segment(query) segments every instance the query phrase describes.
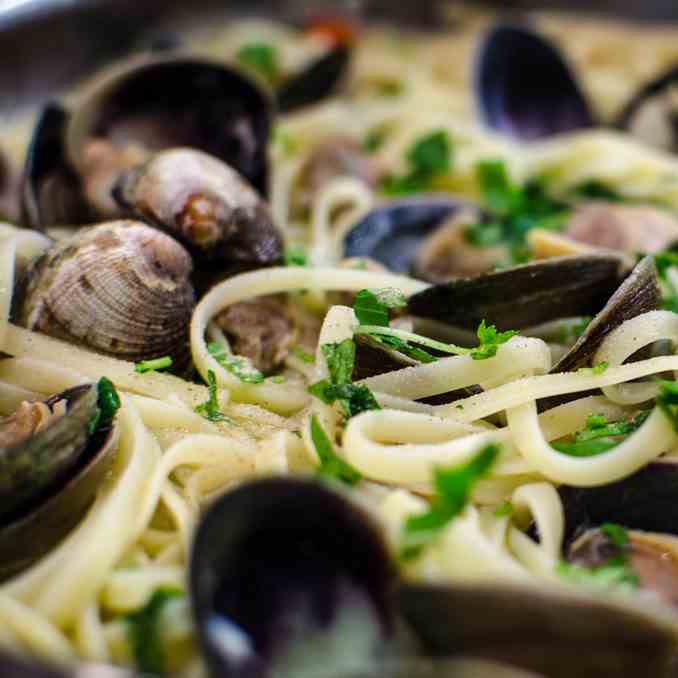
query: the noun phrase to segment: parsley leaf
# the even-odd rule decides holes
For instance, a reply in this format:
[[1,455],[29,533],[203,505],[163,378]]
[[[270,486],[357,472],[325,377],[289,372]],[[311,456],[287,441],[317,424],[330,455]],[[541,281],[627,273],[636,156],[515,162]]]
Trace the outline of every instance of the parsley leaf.
[[600,526],[600,530],[611,539],[615,546],[622,548],[628,544],[628,532],[624,527],[614,523],[607,522]]
[[135,372],[143,374],[149,371],[157,371],[171,367],[173,363],[172,358],[168,356],[163,357],[150,360],[141,361],[135,364]]
[[243,65],[253,70],[266,80],[270,85],[274,85],[278,80],[280,76],[280,72],[277,53],[274,47],[265,43],[258,43],[254,42],[243,45],[236,54],[236,59]]
[[360,324],[366,325],[385,326],[389,326],[389,309],[394,309],[406,307],[406,301],[404,295],[398,290],[394,288],[385,288],[377,290],[369,290],[365,289],[358,292],[355,299],[353,307],[355,313]]
[[471,358],[474,360],[484,360],[495,356],[500,345],[505,343],[519,332],[511,330],[499,333],[494,325],[487,326],[484,319],[480,324],[477,330],[477,335],[480,345],[476,348],[470,351]]
[[675,277],[667,275],[670,269],[678,269],[678,253],[671,251],[665,251],[654,255],[654,259],[661,285],[662,291],[662,308],[678,313],[678,290],[674,281]]
[[131,647],[135,663],[137,669],[145,673],[161,675],[167,671],[166,659],[159,626],[162,613],[167,603],[184,595],[181,591],[171,588],[161,588],[156,590],[146,604],[140,609],[126,616],[128,641]]
[[674,406],[678,405],[678,382],[665,381],[659,380],[660,392],[656,399],[657,405],[667,417],[671,423],[674,431],[678,432],[678,414]]
[[321,463],[318,471],[319,475],[331,477],[341,481],[351,486],[355,485],[362,479],[362,475],[354,467],[337,455],[331,442],[319,423],[316,416],[312,416],[311,421],[311,438]]
[[550,445],[558,451],[569,456],[582,457],[596,456],[617,446],[626,437],[638,429],[650,415],[651,410],[646,410],[641,412],[631,421],[624,420],[615,422],[609,422],[601,415],[592,415],[587,418],[585,429],[574,434],[571,442],[554,442]]
[[120,398],[111,380],[106,377],[102,377],[97,384],[97,406],[93,415],[88,424],[88,432],[91,436],[97,431],[101,429],[107,429],[111,425],[114,418],[121,405]]
[[587,374],[597,376],[601,375],[608,369],[609,365],[606,361],[602,361],[602,362],[590,368],[586,367],[579,368],[576,373]]
[[308,265],[306,253],[302,248],[289,248],[284,251],[283,258],[285,266],[292,267],[305,267]]
[[322,380],[310,386],[308,390],[314,396],[330,405],[339,399],[348,419],[364,411],[381,409],[369,388],[363,385],[355,385],[351,383],[355,360],[355,343],[349,338],[340,343],[322,345],[321,350],[327,362],[330,375],[329,379]]
[[373,334],[372,339],[387,347],[395,350],[413,359],[423,363],[428,363],[435,362],[438,358],[426,351],[413,345],[410,343],[396,336],[374,336]]
[[509,501],[505,501],[496,508],[494,512],[495,517],[508,517],[512,516],[513,512],[513,504]]
[[224,348],[221,344],[215,342],[208,344],[208,351],[213,358],[223,367],[243,382],[256,384],[264,381],[264,375],[257,369],[249,358],[242,356],[233,355]]
[[594,568],[590,568],[561,561],[556,568],[557,574],[562,577],[580,585],[599,590],[621,589],[632,590],[637,588],[639,584],[639,579],[627,562],[614,562]]
[[582,182],[573,188],[572,192],[575,197],[583,199],[605,200],[611,202],[619,202],[625,200],[620,194],[603,182],[593,179]]
[[498,457],[500,450],[498,445],[492,444],[485,447],[468,462],[459,466],[450,468],[435,468],[433,474],[433,483],[436,494],[432,500],[430,509],[424,513],[407,517],[403,529],[403,541],[401,556],[406,559],[414,558],[420,555],[424,547],[436,539],[443,528],[463,511],[469,500],[472,491],[477,482],[487,474]]
[[363,140],[362,145],[363,150],[369,153],[374,153],[382,147],[387,137],[387,132],[385,128],[381,127],[377,127],[370,131],[369,131]]
[[219,408],[216,379],[215,374],[212,370],[208,370],[208,381],[209,397],[207,401],[196,406],[193,410],[210,421],[215,422],[221,421],[231,423],[231,420],[222,413]]
[[436,179],[450,171],[451,163],[452,145],[447,130],[438,130],[420,138],[410,146],[406,155],[409,171],[403,175],[387,175],[382,181],[382,188],[385,193],[391,195],[405,194],[423,191],[431,188]]
[[297,358],[303,362],[309,364],[315,364],[315,357],[300,347],[296,346],[290,349],[290,354]]

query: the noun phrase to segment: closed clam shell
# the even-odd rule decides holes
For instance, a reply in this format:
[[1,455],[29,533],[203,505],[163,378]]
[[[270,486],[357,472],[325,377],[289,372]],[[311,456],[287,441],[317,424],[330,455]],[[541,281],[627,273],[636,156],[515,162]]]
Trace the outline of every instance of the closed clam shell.
[[57,243],[34,262],[27,272],[15,313],[17,321],[27,328],[88,347],[98,352],[134,362],[167,355],[172,358],[175,371],[183,369],[189,361],[188,328],[195,301],[193,289],[189,279],[192,269],[191,257],[182,246],[171,237],[141,223],[132,221],[114,221],[87,229]]

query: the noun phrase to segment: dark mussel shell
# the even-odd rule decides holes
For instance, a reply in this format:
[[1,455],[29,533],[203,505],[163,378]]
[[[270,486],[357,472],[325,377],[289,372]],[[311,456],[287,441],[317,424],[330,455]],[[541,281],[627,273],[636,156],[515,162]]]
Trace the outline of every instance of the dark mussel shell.
[[678,535],[678,507],[675,499],[678,492],[678,462],[670,458],[660,458],[633,474],[617,482],[590,488],[579,488],[563,485],[558,491],[563,503],[565,518],[565,539],[567,543],[584,531],[607,522],[617,523],[627,528],[667,534]]
[[79,177],[68,164],[63,143],[68,116],[64,108],[55,102],[50,102],[44,107],[37,121],[27,153],[23,173],[23,181],[21,199],[21,216],[23,224],[39,229],[47,225],[81,223],[91,218],[91,213],[83,198]]
[[434,656],[467,655],[492,659],[533,671],[549,678],[597,678],[606,675],[630,678],[645,675],[668,678],[676,649],[676,629],[670,624],[638,609],[577,592],[505,582],[495,583],[431,585],[423,584],[403,584],[399,594],[400,609],[426,647]]
[[520,329],[560,318],[594,314],[604,305],[618,285],[620,264],[620,258],[613,256],[589,255],[553,258],[530,263],[481,275],[473,278],[460,279],[432,286],[410,297],[407,311],[416,316],[432,318],[455,326],[475,329],[483,319],[501,330]]
[[485,37],[480,47],[475,68],[475,92],[479,111],[486,125],[490,128],[522,140],[530,140],[594,126],[595,122],[588,103],[573,75],[556,46],[524,26],[501,24],[493,28]]
[[587,327],[585,331],[570,350],[558,362],[550,371],[555,372],[569,372],[585,366],[602,343],[607,335],[626,321],[644,313],[658,308],[661,300],[661,292],[658,285],[656,268],[653,257],[648,256],[641,260]]
[[417,251],[422,241],[437,230],[443,222],[462,209],[471,209],[475,207],[470,203],[441,196],[423,196],[389,202],[371,211],[348,232],[344,242],[344,257],[369,257],[383,264],[392,271],[398,273],[409,273],[414,263]]
[[339,675],[349,667],[361,666],[362,657],[347,656],[347,663],[333,667],[331,653],[319,657],[319,646],[328,649],[317,636],[338,633],[336,626],[345,624],[347,613],[362,646],[381,643],[393,630],[389,598],[394,576],[389,555],[378,531],[363,512],[339,494],[320,482],[286,477],[254,481],[224,495],[210,507],[197,529],[190,564],[190,581],[193,610],[203,651],[213,675],[221,678],[299,675],[285,672],[290,668],[313,675]]
[[136,142],[153,151],[182,146],[196,148],[217,157],[238,171],[262,194],[267,193],[267,145],[271,123],[271,103],[261,89],[240,73],[221,64],[186,56],[171,55],[136,60],[110,75],[104,75],[74,113],[69,127],[67,143],[70,161],[77,166],[81,144],[92,137]]
[[[47,486],[37,483],[29,501],[11,514],[4,512],[0,520],[0,580],[5,579],[28,567],[31,563],[47,553],[67,534],[72,530],[90,505],[113,462],[117,438],[114,425],[100,428],[92,435],[88,431],[92,413],[88,411],[89,419],[83,419],[71,406],[63,419],[68,421],[69,426],[78,427],[77,436],[82,445],[64,479],[63,473]],[[83,385],[68,390],[45,402],[66,398],[71,402],[77,400],[89,404],[92,396],[96,407],[97,388],[93,385]],[[43,475],[38,471],[48,465],[49,457],[34,467],[33,477],[40,481]],[[53,453],[59,452],[58,440],[44,450]]]
[[678,152],[678,68],[673,67],[669,71],[642,87],[639,91],[623,109],[617,121],[617,126],[650,145],[674,153]]
[[278,110],[283,113],[290,113],[306,106],[314,104],[335,92],[348,72],[351,58],[351,48],[347,45],[337,45],[325,54],[315,60],[300,72],[291,76],[278,87],[275,98]]

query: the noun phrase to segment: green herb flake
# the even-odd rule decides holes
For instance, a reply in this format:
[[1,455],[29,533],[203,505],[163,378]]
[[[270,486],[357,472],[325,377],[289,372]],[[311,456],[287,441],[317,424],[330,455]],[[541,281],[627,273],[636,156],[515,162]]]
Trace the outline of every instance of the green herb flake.
[[373,340],[389,348],[391,348],[419,362],[426,363],[435,362],[438,358],[426,351],[413,345],[410,343],[395,336],[372,336]]
[[260,383],[264,381],[264,375],[257,369],[249,358],[242,356],[234,355],[229,352],[219,343],[213,342],[208,345],[208,351],[213,358],[224,368],[243,382],[255,384]]
[[628,544],[628,532],[624,527],[614,523],[607,522],[600,526],[600,531],[606,535],[611,539],[615,546],[622,548]]
[[577,369],[577,373],[588,375],[597,376],[601,375],[608,369],[609,365],[606,361],[602,361],[602,362],[590,368],[585,367]]
[[254,42],[243,45],[236,54],[236,59],[244,66],[253,70],[261,76],[268,84],[273,85],[278,81],[280,74],[277,52],[273,46],[265,43],[260,43]]
[[615,447],[629,435],[636,431],[649,417],[651,410],[644,410],[631,420],[623,420],[615,422],[609,422],[601,415],[592,415],[587,418],[585,429],[574,434],[571,442],[554,442],[550,445],[558,451],[569,456],[584,457],[597,456]]
[[137,611],[126,615],[127,637],[134,658],[136,669],[142,672],[155,675],[161,675],[167,672],[166,657],[162,642],[160,627],[160,622],[163,610],[169,602],[183,596],[181,591],[171,588],[161,588],[156,590],[145,605]]
[[518,334],[518,332],[511,330],[499,333],[494,325],[487,326],[484,319],[480,324],[477,330],[477,335],[479,342],[479,346],[469,352],[473,360],[484,360],[495,356],[499,346],[505,343]]
[[289,248],[284,251],[283,259],[285,266],[292,267],[304,267],[308,266],[307,256],[305,251],[301,248]]
[[388,195],[397,195],[413,193],[431,189],[436,179],[449,173],[451,169],[452,144],[448,132],[444,130],[437,130],[420,138],[410,146],[406,154],[408,172],[403,175],[387,175],[382,181],[382,190]]
[[331,442],[322,427],[319,423],[316,416],[312,416],[311,421],[311,438],[320,462],[320,466],[318,472],[320,476],[333,478],[351,486],[355,485],[362,479],[362,475],[354,467],[337,455]]
[[367,133],[362,142],[362,149],[368,153],[374,153],[382,147],[387,137],[387,131],[382,127],[377,127]]
[[501,518],[504,517],[511,517],[513,514],[513,504],[509,501],[505,501],[496,508],[494,512],[495,517]]
[[208,383],[209,397],[207,401],[198,405],[194,408],[197,413],[212,422],[223,422],[232,423],[231,420],[222,413],[219,408],[216,377],[212,370],[208,370]]
[[639,586],[639,579],[628,563],[624,562],[620,563],[615,562],[594,568],[589,568],[561,561],[556,567],[557,574],[563,578],[582,586],[596,590],[624,590],[633,591]]
[[281,375],[275,375],[269,378],[269,379],[271,383],[278,384],[282,384],[286,382],[286,380],[285,376]]
[[350,384],[352,380],[352,374],[354,366],[356,349],[355,344],[352,339],[346,339],[339,343],[330,343],[321,345],[321,351],[327,363],[331,383],[335,385]]
[[306,351],[301,347],[295,346],[290,349],[290,354],[305,363],[310,364],[315,364],[315,357],[310,353]]
[[605,183],[594,179],[582,182],[573,188],[572,192],[575,197],[580,199],[595,200],[604,200],[610,202],[620,202],[625,199],[617,192]]
[[96,431],[110,427],[117,412],[121,405],[121,400],[112,381],[106,377],[101,377],[97,385],[97,406],[93,415],[88,424],[88,431],[89,435],[93,435]]
[[513,210],[520,199],[519,190],[511,183],[505,164],[498,160],[487,160],[478,162],[476,169],[477,178],[484,203],[490,209],[500,214],[508,214]]
[[678,382],[659,380],[660,392],[656,399],[657,405],[671,423],[674,431],[678,432],[678,414],[676,410],[678,403]]
[[385,289],[371,290],[364,289],[357,293],[354,303],[353,308],[360,324],[364,325],[385,326],[389,326],[389,309],[397,309],[405,307],[407,304],[405,297],[400,291],[394,288],[383,288]]
[[150,360],[141,361],[135,364],[135,372],[142,374],[151,371],[157,371],[171,367],[173,363],[172,358],[168,356],[163,357]]
[[489,473],[500,452],[500,445],[491,444],[485,447],[466,463],[453,468],[435,468],[433,474],[433,482],[435,493],[429,510],[421,514],[408,516],[403,527],[401,557],[405,559],[417,558],[426,546],[438,537],[442,529],[462,512],[470,499],[471,493],[476,483]]

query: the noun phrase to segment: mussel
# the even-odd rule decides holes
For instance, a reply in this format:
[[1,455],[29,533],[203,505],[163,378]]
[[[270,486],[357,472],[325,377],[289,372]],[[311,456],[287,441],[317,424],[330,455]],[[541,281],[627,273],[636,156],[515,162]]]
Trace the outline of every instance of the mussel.
[[82,230],[56,243],[30,265],[19,284],[12,312],[13,318],[23,326],[73,343],[86,346],[98,352],[134,362],[167,355],[172,358],[174,371],[181,373],[189,364],[188,328],[195,301],[190,275],[192,270],[191,258],[185,249],[169,236],[141,223],[129,221],[116,221]]
[[394,581],[394,569],[382,538],[363,511],[331,488],[314,481],[287,477],[256,480],[224,495],[210,507],[197,529],[190,562],[190,585],[195,622],[206,662],[215,677],[336,676],[373,668],[381,658],[387,640],[393,632],[393,614],[388,597]]
[[[34,210],[26,210],[31,227],[42,228],[53,224],[47,220],[54,212],[48,195],[40,195],[40,179],[44,174],[35,168],[49,166],[52,172],[74,172],[78,175],[87,204],[100,218],[117,216],[121,213],[110,193],[121,172],[143,162],[158,151],[185,146],[209,153],[238,171],[261,195],[267,192],[267,143],[271,122],[271,105],[266,95],[242,74],[223,65],[187,56],[164,55],[133,59],[98,77],[85,92],[72,112],[63,120],[54,115],[49,125],[39,124],[27,159],[24,192],[24,205],[35,204]],[[75,213],[60,217],[66,224],[81,223],[80,215]]]
[[490,128],[524,140],[531,140],[551,135],[594,126],[595,122],[589,105],[571,71],[555,46],[525,26],[499,24],[488,32],[481,44],[475,66],[475,91],[478,109],[486,125]]
[[344,253],[346,257],[370,257],[395,272],[412,274],[423,279],[438,282],[454,277],[474,275],[490,269],[506,256],[507,252],[502,248],[480,248],[468,243],[465,234],[465,227],[486,219],[481,210],[472,203],[439,195],[426,195],[386,202],[371,211],[349,230],[344,242]]
[[348,45],[338,44],[306,66],[303,70],[289,77],[277,88],[275,96],[278,110],[283,113],[290,113],[321,100],[333,93],[339,87],[346,75],[350,64],[351,50]]
[[0,578],[11,576],[47,552],[73,528],[93,499],[111,464],[116,441],[113,418],[120,403],[110,382],[102,381],[100,385],[86,384],[69,389],[42,402],[23,402],[11,416],[0,421],[0,477]]

